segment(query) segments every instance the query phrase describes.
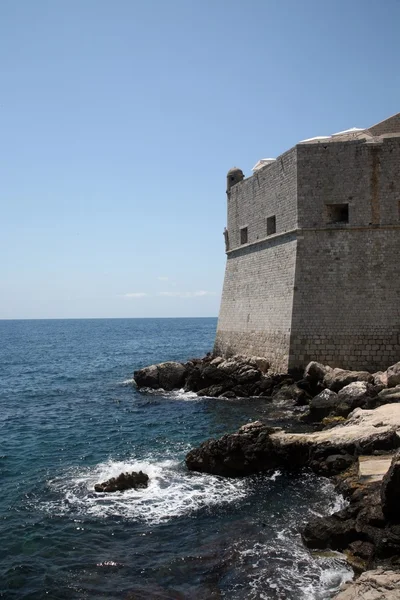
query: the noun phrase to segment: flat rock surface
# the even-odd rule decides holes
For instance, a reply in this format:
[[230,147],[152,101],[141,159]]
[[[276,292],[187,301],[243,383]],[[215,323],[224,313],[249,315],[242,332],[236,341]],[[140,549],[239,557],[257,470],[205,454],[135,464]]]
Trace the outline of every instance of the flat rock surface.
[[386,571],[382,569],[376,569],[376,570],[364,572],[357,580],[349,584],[346,584],[344,589],[335,597],[335,600],[400,600],[400,573],[395,571]]
[[284,445],[288,444],[297,443],[315,446],[320,445],[344,446],[354,444],[365,444],[390,432],[397,432],[400,437],[400,404],[388,404],[372,410],[355,409],[350,415],[347,421],[343,424],[327,430],[305,434],[286,433],[282,431],[277,432],[271,435],[271,439]]

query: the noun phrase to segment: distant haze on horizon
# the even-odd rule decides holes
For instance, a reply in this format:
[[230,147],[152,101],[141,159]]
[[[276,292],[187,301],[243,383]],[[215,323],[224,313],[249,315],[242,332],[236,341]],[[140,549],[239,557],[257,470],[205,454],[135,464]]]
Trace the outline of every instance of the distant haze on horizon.
[[303,139],[356,127],[368,127],[400,111],[400,77],[399,0],[326,0],[292,0],[206,1],[182,0],[126,0],[53,3],[42,0],[3,0],[0,5],[0,54],[2,77],[0,88],[0,207],[0,319],[217,316],[225,266],[223,229],[226,224],[225,176],[230,167],[239,166],[248,177],[259,158],[278,156]]

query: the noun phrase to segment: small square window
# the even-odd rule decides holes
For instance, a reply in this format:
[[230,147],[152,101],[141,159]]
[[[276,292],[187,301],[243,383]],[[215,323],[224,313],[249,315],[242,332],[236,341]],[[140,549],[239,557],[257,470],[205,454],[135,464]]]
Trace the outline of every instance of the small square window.
[[240,243],[242,244],[246,244],[248,241],[248,228],[246,227],[244,227],[240,229]]
[[344,223],[349,223],[349,206],[347,202],[342,204],[326,204],[327,216],[327,224]]
[[271,235],[275,233],[276,233],[276,215],[267,218],[267,235]]

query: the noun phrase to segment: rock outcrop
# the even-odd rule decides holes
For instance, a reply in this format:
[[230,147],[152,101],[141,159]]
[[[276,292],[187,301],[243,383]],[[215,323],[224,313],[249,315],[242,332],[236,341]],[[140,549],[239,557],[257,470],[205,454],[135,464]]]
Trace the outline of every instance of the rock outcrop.
[[307,403],[311,395],[308,383],[303,381],[301,387],[296,385],[294,378],[287,374],[272,374],[267,372],[269,365],[267,361],[260,357],[251,357],[237,356],[227,359],[216,357],[207,356],[202,359],[193,359],[185,363],[169,362],[149,366],[134,372],[134,379],[139,388],[163,389],[167,391],[183,388],[187,391],[196,392],[199,396],[218,397],[244,397],[263,396],[268,397],[277,396],[278,401],[290,400],[294,405]]
[[400,572],[391,570],[377,569],[362,573],[360,577],[353,582],[344,584],[342,590],[336,595],[334,600],[400,600]]
[[186,369],[184,365],[178,362],[168,361],[157,365],[153,365],[134,372],[134,377],[138,387],[142,388],[163,389],[167,391],[170,391],[174,389],[179,389],[184,385],[186,373]]
[[280,467],[290,469],[308,466],[319,472],[321,463],[331,455],[340,455],[357,456],[361,454],[370,454],[375,451],[389,450],[400,446],[400,438],[397,432],[400,428],[400,404],[388,404],[373,410],[356,409],[344,424],[322,431],[302,434],[296,433],[287,433],[279,429],[269,427],[259,421],[242,426],[237,433],[228,434],[217,440],[213,439],[207,441],[187,454],[186,461],[188,469],[220,475],[239,476]]
[[371,374],[365,371],[350,371],[326,366],[316,362],[310,362],[303,373],[280,374],[268,372],[269,365],[267,360],[261,357],[253,357],[237,355],[228,359],[208,355],[201,359],[192,359],[184,363],[171,361],[149,366],[134,372],[134,378],[139,389],[161,389],[167,391],[183,388],[185,391],[196,392],[199,396],[229,398],[244,397],[262,397],[288,408],[309,405],[309,412],[305,419],[317,423],[328,417],[345,417],[357,407],[369,409],[388,403],[400,402],[400,362],[389,367],[387,371]]
[[102,483],[96,484],[94,488],[96,492],[111,492],[122,491],[130,489],[142,489],[147,487],[149,478],[147,474],[140,472],[122,473],[117,477],[112,478]]

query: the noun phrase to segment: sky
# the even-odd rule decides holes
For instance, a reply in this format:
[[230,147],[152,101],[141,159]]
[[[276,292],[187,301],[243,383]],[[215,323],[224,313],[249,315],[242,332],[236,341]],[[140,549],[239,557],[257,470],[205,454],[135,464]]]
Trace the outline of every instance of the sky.
[[226,224],[226,172],[233,166],[241,167],[247,177],[259,158],[277,156],[303,139],[355,127],[368,127],[400,111],[400,0],[112,0],[0,0],[0,318],[192,317],[218,315],[225,264],[223,229]]

